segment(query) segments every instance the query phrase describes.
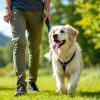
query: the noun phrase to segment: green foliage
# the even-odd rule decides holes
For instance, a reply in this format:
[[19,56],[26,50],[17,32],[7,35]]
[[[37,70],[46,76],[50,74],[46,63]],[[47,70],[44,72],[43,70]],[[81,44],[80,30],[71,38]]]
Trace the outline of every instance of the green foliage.
[[[11,73],[13,69],[14,68],[12,63],[10,63],[6,65],[5,68],[1,67],[0,68],[0,76],[4,76],[7,75],[7,77],[10,73],[10,77],[12,73]],[[15,76],[15,73],[14,74]]]
[[100,1],[98,0],[88,0],[90,1],[84,0],[76,0],[77,5],[76,8],[75,12],[73,13],[80,15],[81,17],[81,19],[77,20],[79,21],[74,22],[74,24],[80,26],[80,29],[83,30],[82,33],[84,38],[81,40],[80,40],[81,38],[78,40],[83,43],[82,44],[83,50],[86,52],[84,53],[85,59],[84,59],[87,63],[89,60],[93,63],[100,63],[99,59],[100,53]]
[[12,63],[12,43],[9,43],[6,47],[2,46],[0,46],[0,67],[6,66],[7,64]]

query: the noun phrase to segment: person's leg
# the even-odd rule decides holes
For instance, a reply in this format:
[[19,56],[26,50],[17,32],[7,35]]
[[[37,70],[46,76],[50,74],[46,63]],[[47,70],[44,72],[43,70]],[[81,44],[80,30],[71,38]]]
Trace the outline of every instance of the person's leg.
[[43,11],[41,10],[39,11],[30,11],[27,17],[28,17],[28,25],[27,23],[28,27],[28,34],[29,32],[28,37],[29,51],[29,83],[35,83],[37,79],[37,75],[39,64],[39,52],[41,40],[42,35],[43,21]]
[[26,77],[25,72],[25,66],[26,68],[25,61],[25,49],[26,41],[25,36],[26,24],[26,20],[22,11],[18,10],[15,10],[15,8],[12,12],[12,14],[11,27],[13,38],[12,36],[13,44],[13,60],[16,73],[17,79],[17,86],[22,85],[26,86],[25,77]]

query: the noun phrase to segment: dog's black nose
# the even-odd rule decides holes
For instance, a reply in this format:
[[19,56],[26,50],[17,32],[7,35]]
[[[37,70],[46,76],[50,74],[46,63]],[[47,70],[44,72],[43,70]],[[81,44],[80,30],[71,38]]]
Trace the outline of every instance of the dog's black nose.
[[58,37],[58,34],[54,34],[53,37],[55,39],[59,38]]

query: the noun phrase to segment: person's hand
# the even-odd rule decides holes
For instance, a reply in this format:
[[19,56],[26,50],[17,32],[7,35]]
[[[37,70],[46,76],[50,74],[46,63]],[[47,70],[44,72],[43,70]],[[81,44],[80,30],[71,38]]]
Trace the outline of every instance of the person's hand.
[[48,20],[50,20],[50,11],[46,10],[44,12],[44,19],[45,21],[48,17]]
[[8,23],[11,21],[12,14],[11,13],[11,9],[9,8],[5,8],[5,13],[3,17],[4,21]]

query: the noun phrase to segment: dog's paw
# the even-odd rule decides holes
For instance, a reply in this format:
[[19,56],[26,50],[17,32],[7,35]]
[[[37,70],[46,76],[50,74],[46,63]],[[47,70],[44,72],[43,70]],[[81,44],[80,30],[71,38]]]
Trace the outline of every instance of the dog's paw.
[[76,91],[67,90],[66,94],[67,92],[67,95],[73,96],[75,92]]

